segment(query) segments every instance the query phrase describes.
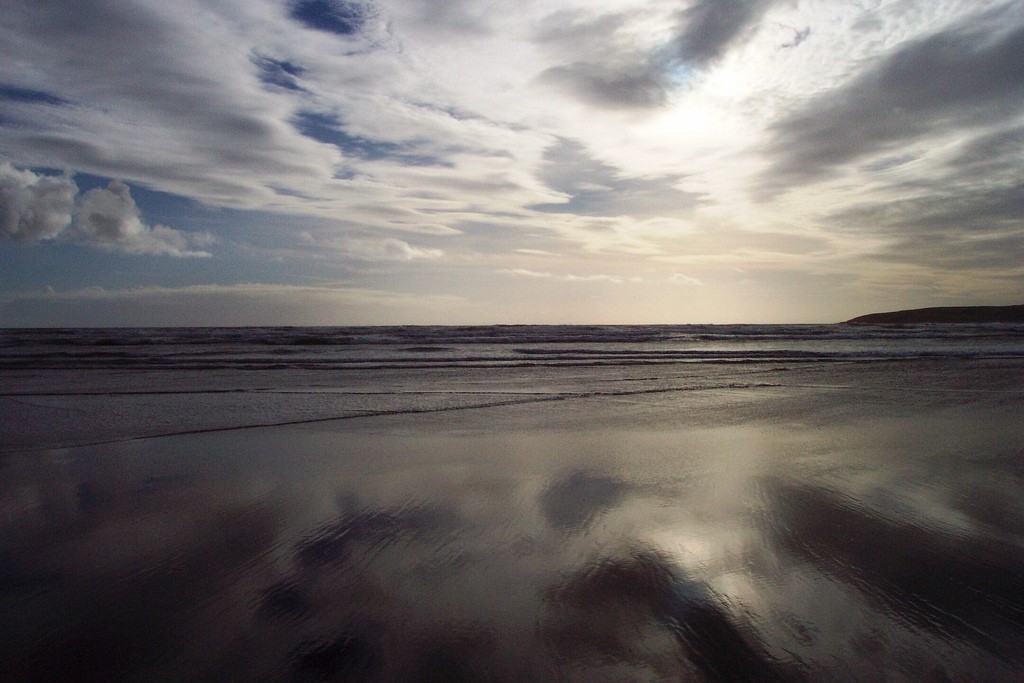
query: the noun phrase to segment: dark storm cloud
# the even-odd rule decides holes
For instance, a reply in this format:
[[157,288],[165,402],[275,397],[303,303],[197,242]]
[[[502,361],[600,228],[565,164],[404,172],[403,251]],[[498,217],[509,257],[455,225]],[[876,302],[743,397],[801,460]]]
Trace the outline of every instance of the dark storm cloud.
[[562,139],[545,152],[543,165],[539,177],[546,186],[569,197],[565,203],[548,203],[531,206],[534,210],[551,213],[569,213],[586,216],[649,216],[668,211],[677,212],[694,206],[700,202],[700,195],[680,190],[675,187],[682,177],[674,176],[625,177],[620,170],[593,157],[578,141]]
[[768,150],[774,161],[765,175],[764,188],[766,194],[804,182],[818,180],[848,162],[927,136],[955,130],[992,125],[1019,117],[1024,101],[1024,26],[1000,31],[1004,16],[994,13],[982,17],[976,24],[952,28],[903,46],[844,88],[814,96],[799,112],[773,126],[774,139]]
[[681,31],[676,41],[677,57],[687,66],[701,68],[723,56],[727,50],[758,22],[775,0],[699,0],[681,13]]

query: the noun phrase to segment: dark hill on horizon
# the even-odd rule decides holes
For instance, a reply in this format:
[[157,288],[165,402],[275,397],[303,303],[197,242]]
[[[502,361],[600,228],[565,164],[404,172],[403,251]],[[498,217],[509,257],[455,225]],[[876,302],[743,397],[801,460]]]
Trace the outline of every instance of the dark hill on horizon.
[[1011,306],[975,306],[953,307],[935,307],[887,312],[862,315],[846,321],[844,324],[902,324],[925,323],[1024,323],[1024,305],[1013,305]]

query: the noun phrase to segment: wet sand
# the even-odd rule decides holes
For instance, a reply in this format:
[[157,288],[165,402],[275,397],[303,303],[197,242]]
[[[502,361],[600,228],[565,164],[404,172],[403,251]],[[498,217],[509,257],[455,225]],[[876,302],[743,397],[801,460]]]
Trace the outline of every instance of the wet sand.
[[[350,386],[329,403],[299,401],[290,424],[234,430],[224,416],[180,415],[178,435],[153,437],[146,415],[169,414],[174,398],[154,394],[118,415],[118,400],[87,405],[98,421],[71,435],[49,431],[50,443],[85,445],[20,451],[12,435],[0,463],[0,678],[7,680],[368,680],[402,681],[823,680],[1023,680],[1024,660],[1024,368],[1013,362],[904,362],[810,368],[740,367],[669,373],[657,368],[645,384],[633,373],[620,391],[607,371],[581,371],[573,378],[531,370],[496,378],[493,385],[401,409],[401,399],[381,399],[402,382],[380,377],[374,405]],[[451,374],[415,384],[436,391],[466,386]],[[82,410],[91,399],[65,398],[62,407]],[[352,412],[327,421],[340,406]]]

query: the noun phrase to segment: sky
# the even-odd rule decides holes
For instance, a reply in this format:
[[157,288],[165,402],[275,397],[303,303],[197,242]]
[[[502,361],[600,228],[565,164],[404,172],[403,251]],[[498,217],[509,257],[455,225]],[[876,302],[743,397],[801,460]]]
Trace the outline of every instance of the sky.
[[718,323],[833,322],[874,311],[941,305],[1024,303],[1024,4],[1018,0],[113,0],[0,0],[0,326],[485,324],[504,323]]

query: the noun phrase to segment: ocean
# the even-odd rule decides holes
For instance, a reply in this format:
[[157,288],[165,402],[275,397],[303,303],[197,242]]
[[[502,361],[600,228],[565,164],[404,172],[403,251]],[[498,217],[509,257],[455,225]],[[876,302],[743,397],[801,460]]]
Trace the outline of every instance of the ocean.
[[751,325],[64,329],[0,329],[0,680],[519,681],[819,681],[1024,680],[1024,325]]
[[1019,358],[1023,352],[1024,324],[954,325],[666,325],[644,326],[419,326],[367,327],[31,329],[0,331],[0,369],[97,369],[306,370],[473,367],[617,365],[698,362],[824,362],[923,358]]

